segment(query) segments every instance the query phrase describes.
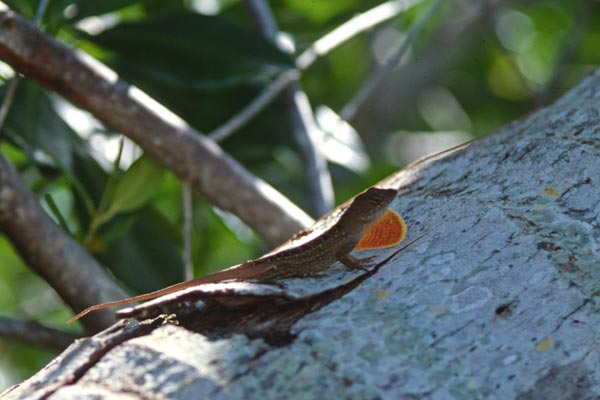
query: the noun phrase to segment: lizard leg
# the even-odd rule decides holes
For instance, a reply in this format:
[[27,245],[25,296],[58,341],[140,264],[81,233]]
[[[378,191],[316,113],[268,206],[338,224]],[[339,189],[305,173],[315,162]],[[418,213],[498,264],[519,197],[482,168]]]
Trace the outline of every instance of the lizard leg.
[[339,258],[339,261],[343,263],[346,267],[352,270],[359,269],[366,271],[368,271],[368,262],[373,258],[371,257],[361,259],[357,259],[349,254]]

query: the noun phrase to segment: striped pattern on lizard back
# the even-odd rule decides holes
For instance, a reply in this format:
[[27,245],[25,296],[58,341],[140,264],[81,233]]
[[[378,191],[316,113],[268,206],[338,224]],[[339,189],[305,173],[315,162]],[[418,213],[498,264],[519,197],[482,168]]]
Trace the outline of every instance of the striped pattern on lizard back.
[[395,189],[370,188],[362,194],[358,195],[334,225],[322,234],[296,247],[289,248],[265,257],[259,258],[231,268],[197,279],[202,283],[209,283],[202,278],[217,277],[221,280],[230,279],[254,279],[261,282],[269,282],[287,278],[303,277],[319,273],[339,259],[349,268],[358,268],[348,256],[360,240],[363,234],[371,224],[383,215],[397,194]]

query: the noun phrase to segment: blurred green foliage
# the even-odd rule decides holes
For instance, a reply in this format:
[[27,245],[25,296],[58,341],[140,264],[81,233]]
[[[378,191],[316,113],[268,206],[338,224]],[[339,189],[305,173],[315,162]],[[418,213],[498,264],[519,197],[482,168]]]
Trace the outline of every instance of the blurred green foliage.
[[[417,38],[401,65],[351,123],[359,130],[372,163],[364,170],[331,163],[335,188],[340,202],[389,174],[414,156],[403,154],[406,133],[437,134],[436,138],[480,135],[560,96],[590,71],[600,60],[600,15],[597,1],[503,1],[470,19],[465,18],[476,2],[465,2],[464,9],[446,7]],[[2,133],[1,151],[11,160],[52,218],[99,259],[125,287],[136,293],[156,289],[182,279],[181,184],[176,178],[130,145],[121,149],[117,133],[105,130],[84,113],[78,113],[32,81],[22,80]],[[279,74],[294,67],[294,57],[275,48],[261,36],[243,2],[235,0],[51,0],[40,25],[44,31],[106,63],[128,81],[150,94],[202,132],[210,132],[238,112]],[[301,83],[315,108],[323,104],[338,112],[362,85],[384,51],[399,42],[407,28],[431,3],[427,1],[343,44],[303,72]],[[256,175],[264,178],[303,207],[309,208],[303,162],[293,138],[285,100],[279,98],[246,126],[221,145]],[[234,217],[216,210],[199,196],[194,197],[193,254],[197,275],[253,258],[266,250],[255,236]],[[9,316],[34,318],[58,326],[71,314],[50,289],[24,266],[6,238],[0,238],[0,311]],[[381,2],[352,0],[328,1],[278,0],[270,3],[281,29],[291,35],[299,52],[330,30]],[[54,355],[0,339],[0,390],[34,373]],[[38,5],[38,0],[8,0],[7,5],[31,20]],[[348,146],[344,149],[364,157],[362,146]],[[453,37],[453,42],[437,47],[444,37]],[[423,140],[420,152],[432,151]],[[8,68],[0,69],[6,82]]]

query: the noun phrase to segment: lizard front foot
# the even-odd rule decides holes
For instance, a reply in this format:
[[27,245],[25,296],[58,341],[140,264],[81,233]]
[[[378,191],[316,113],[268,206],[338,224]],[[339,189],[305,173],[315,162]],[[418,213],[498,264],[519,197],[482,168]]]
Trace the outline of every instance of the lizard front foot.
[[369,271],[369,266],[370,266],[369,262],[373,259],[373,257],[369,257],[361,259],[358,259],[350,255],[346,255],[338,260],[343,263],[347,268],[351,270],[355,270],[359,269],[365,271]]

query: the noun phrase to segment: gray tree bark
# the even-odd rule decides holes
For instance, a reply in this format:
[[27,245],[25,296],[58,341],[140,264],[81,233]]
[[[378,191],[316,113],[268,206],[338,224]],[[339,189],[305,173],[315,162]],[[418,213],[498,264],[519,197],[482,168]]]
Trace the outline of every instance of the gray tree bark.
[[419,162],[387,179],[383,184],[400,188],[400,195],[391,206],[405,217],[410,232],[406,242],[417,239],[415,244],[386,261],[396,249],[372,251],[373,263],[382,262],[370,272],[352,275],[338,266],[324,276],[298,280],[276,290],[250,289],[252,295],[230,296],[237,286],[190,291],[188,298],[177,300],[177,315],[128,324],[123,321],[94,337],[78,341],[34,377],[6,391],[3,398],[175,398],[238,398],[541,399],[595,399],[600,397],[599,317],[595,297],[600,288],[600,71],[595,72],[554,104],[510,125],[460,150]]

